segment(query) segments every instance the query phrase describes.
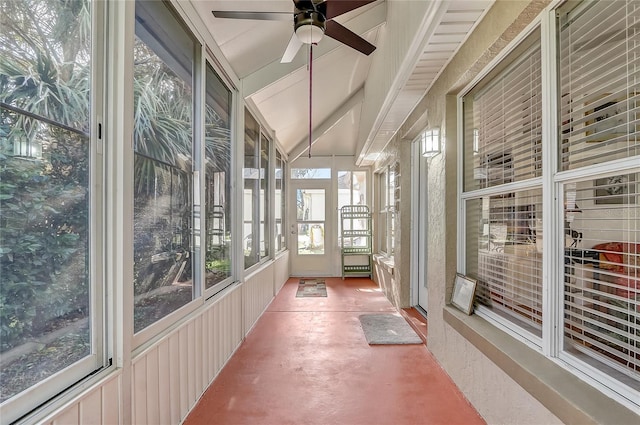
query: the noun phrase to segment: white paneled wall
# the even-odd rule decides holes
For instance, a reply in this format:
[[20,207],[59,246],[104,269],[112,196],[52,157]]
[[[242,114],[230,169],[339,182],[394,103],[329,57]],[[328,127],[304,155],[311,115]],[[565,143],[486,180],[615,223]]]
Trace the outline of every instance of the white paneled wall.
[[139,424],[177,424],[184,418],[225,363],[242,341],[243,335],[241,323],[242,301],[242,291],[239,286],[215,302],[200,314],[187,322],[136,357],[133,361],[133,422]]
[[274,271],[275,281],[274,279],[275,287],[275,293],[277,294],[281,289],[288,279],[290,275],[289,266],[289,252],[288,250],[283,253],[276,259]]
[[[245,282],[233,288],[205,306],[179,327],[169,332],[134,358],[131,365],[131,383],[132,404],[131,421],[136,424],[178,424],[183,420],[241,343],[243,339],[289,277],[289,253],[285,253],[246,278]],[[112,374],[51,415],[43,423],[53,425],[119,424],[127,421],[121,411],[123,393],[122,370],[115,370]]]
[[120,403],[121,373],[116,372],[100,384],[87,390],[82,396],[75,400],[57,414],[52,419],[42,422],[46,424],[58,425],[79,424],[87,425],[94,424],[117,424],[121,422],[120,409]]
[[275,293],[274,276],[274,266],[268,268],[264,268],[248,276],[243,286],[244,312],[244,318],[245,334],[248,333],[273,298]]

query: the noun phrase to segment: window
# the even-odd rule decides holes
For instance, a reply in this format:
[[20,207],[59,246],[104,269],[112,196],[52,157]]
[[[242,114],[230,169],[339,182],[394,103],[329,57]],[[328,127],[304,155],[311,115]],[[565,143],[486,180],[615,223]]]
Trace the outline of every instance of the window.
[[269,179],[270,161],[270,142],[263,133],[260,140],[260,227],[259,232],[260,242],[259,246],[260,250],[260,259],[270,256],[270,241],[269,236],[270,232],[269,219],[270,215],[269,211],[270,191]]
[[259,143],[260,127],[258,123],[249,112],[245,109],[245,129],[243,178],[244,182],[243,207],[243,241],[244,261],[245,269],[259,262],[259,251],[257,245],[259,240],[258,235],[258,225],[260,182],[260,148]]
[[244,174],[243,217],[243,247],[245,259],[245,269],[270,256],[271,233],[270,228],[270,189],[269,184],[270,166],[270,141],[261,129],[260,125],[247,109],[245,112]]
[[285,161],[280,151],[276,149],[275,158],[275,190],[274,194],[275,210],[275,231],[274,248],[276,252],[283,251],[286,247],[286,238],[284,232],[285,202],[285,191],[284,187],[285,181],[284,177],[285,167]]
[[378,236],[379,250],[380,251],[389,255],[394,255],[395,235],[395,226],[397,207],[399,203],[399,170],[399,163],[395,163],[386,167],[382,172],[378,174],[379,182],[379,197],[380,203],[379,207],[378,222],[379,238]]
[[209,289],[230,277],[232,268],[231,207],[231,118],[232,109],[231,93],[213,69],[208,64],[206,73],[205,132],[205,166],[206,184],[205,188],[206,232],[205,287]]
[[100,93],[92,91],[93,71],[102,66],[91,46],[95,31],[91,24],[98,7],[92,2],[16,1],[3,1],[0,8],[3,19],[0,28],[0,255],[0,401],[7,415],[2,419],[12,421],[29,410],[105,364],[103,345],[104,336],[100,301],[103,297],[99,273],[90,273],[100,262],[99,244],[103,236],[92,212],[100,206],[101,178],[91,164],[97,139],[92,117],[99,113]]
[[[367,171],[338,171],[338,210],[341,211],[342,206],[351,205],[367,205],[366,198],[366,181]],[[343,221],[339,218],[338,223],[338,246],[364,246],[368,243],[364,238],[359,237],[346,240],[344,245],[340,239],[342,232],[341,226]],[[345,223],[346,230],[357,229],[365,229],[368,225],[365,219],[349,219]]]
[[136,37],[134,49],[134,101],[135,105],[134,136],[135,163],[134,168],[134,331],[138,332],[190,302],[195,296],[193,273],[194,268],[192,242],[193,212],[193,111],[194,107],[193,88],[193,68],[197,43],[167,3],[151,1],[136,1]]
[[478,301],[494,313],[517,324],[524,330],[540,338],[542,334],[542,253],[540,235],[535,233],[542,225],[542,197],[538,149],[541,145],[541,54],[539,32],[536,31],[502,63],[500,72],[490,74],[463,97],[465,159],[464,166],[464,180],[466,211],[466,274],[479,279]]
[[[557,158],[560,170],[569,172],[556,176],[556,182],[562,185],[565,243],[564,262],[563,348],[564,352],[600,370],[603,374],[636,390],[635,403],[640,399],[640,281],[640,156],[640,76],[638,72],[638,51],[640,47],[640,3],[632,1],[614,2],[588,2],[564,5],[558,12],[559,121],[561,125]],[[624,167],[630,159],[631,167]],[[603,166],[598,171],[593,165]]]
[[[608,395],[637,410],[640,405],[640,133],[639,118],[640,85],[638,65],[640,6],[636,1],[598,2],[565,2],[551,15],[544,14],[543,21],[557,27],[556,47],[540,46],[539,31],[535,30],[462,97],[463,143],[463,192],[464,224],[459,235],[464,241],[464,272],[478,279],[478,313],[521,338],[539,346],[544,354],[554,357]],[[545,93],[553,101],[551,122],[542,122],[541,99]],[[549,85],[543,85],[540,76],[553,72]],[[549,140],[543,140],[542,126],[548,129]],[[541,65],[546,56],[549,70]],[[542,208],[552,216],[542,217]]]
[[331,179],[331,168],[291,168],[291,179]]

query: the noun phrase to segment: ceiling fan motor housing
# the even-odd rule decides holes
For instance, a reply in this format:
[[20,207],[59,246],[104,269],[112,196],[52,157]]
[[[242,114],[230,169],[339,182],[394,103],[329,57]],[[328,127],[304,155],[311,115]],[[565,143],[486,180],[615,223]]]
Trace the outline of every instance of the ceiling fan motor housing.
[[300,11],[295,14],[294,23],[294,31],[301,41],[306,44],[314,44],[318,43],[324,34],[326,26],[325,22],[326,22],[325,16],[314,10],[303,10],[305,11]]

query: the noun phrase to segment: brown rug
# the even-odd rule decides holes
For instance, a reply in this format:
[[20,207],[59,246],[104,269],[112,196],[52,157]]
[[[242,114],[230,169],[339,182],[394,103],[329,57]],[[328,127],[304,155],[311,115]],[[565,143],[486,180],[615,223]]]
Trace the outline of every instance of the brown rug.
[[326,285],[324,280],[314,279],[301,279],[297,290],[296,297],[327,297]]

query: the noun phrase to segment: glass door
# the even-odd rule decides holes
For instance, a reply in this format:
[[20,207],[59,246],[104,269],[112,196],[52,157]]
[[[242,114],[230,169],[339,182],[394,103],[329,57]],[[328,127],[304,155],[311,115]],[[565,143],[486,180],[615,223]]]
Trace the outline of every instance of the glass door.
[[295,198],[290,203],[291,217],[295,217],[295,221],[291,224],[291,274],[295,276],[307,277],[332,275],[331,259],[333,254],[332,232],[333,226],[331,225],[329,204],[330,196],[330,181],[324,181],[292,180],[291,194]]

